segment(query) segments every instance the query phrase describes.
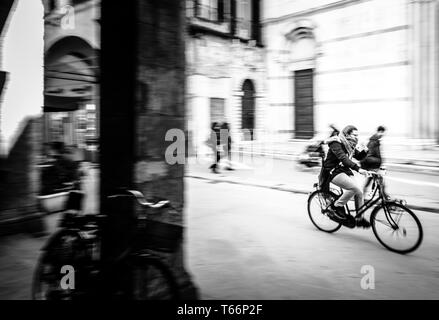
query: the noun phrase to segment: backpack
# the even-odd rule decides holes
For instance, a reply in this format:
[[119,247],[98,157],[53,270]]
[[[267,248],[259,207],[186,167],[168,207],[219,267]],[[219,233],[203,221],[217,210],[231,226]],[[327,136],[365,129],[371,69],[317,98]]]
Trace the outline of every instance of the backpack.
[[329,192],[330,188],[330,183],[332,175],[331,176],[332,170],[331,168],[326,168],[323,166],[322,165],[321,170],[319,176],[319,188],[324,192]]

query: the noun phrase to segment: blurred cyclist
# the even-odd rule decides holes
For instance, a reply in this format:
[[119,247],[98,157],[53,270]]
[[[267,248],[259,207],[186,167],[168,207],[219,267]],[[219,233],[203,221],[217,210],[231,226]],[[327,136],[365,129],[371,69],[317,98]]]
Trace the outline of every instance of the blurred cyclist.
[[329,148],[328,153],[324,161],[321,175],[320,182],[329,188],[329,183],[333,183],[344,190],[343,194],[331,205],[335,218],[341,222],[352,225],[354,223],[358,226],[366,228],[370,227],[370,223],[362,216],[357,217],[355,222],[349,220],[353,217],[345,212],[344,207],[351,198],[355,196],[355,203],[357,210],[362,206],[364,202],[363,193],[354,176],[352,169],[360,173],[367,176],[367,171],[359,167],[355,162],[350,159],[355,158],[359,161],[367,155],[367,149],[363,150],[357,147],[358,141],[358,129],[354,126],[348,125],[339,133],[338,138],[329,143]]

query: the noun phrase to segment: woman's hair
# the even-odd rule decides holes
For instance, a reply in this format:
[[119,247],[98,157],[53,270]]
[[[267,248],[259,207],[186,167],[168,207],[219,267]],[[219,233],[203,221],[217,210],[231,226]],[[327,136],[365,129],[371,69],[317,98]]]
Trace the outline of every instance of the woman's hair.
[[353,132],[351,131],[358,130],[355,126],[351,125],[349,125],[345,127],[342,131],[342,133],[346,136],[350,135]]

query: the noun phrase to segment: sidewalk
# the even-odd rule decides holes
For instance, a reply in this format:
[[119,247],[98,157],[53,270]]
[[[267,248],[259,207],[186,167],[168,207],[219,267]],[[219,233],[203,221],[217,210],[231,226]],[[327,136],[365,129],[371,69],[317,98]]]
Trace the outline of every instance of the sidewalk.
[[[439,145],[424,144],[420,142],[416,143],[412,141],[400,141],[396,142],[383,142],[381,148],[386,167],[396,170],[416,172],[430,172],[435,174],[439,174]],[[293,140],[286,142],[244,141],[234,146],[234,153],[237,155],[241,154],[246,155],[270,156],[276,159],[280,159],[297,160],[299,155],[304,152],[306,146],[313,142],[311,140]]]

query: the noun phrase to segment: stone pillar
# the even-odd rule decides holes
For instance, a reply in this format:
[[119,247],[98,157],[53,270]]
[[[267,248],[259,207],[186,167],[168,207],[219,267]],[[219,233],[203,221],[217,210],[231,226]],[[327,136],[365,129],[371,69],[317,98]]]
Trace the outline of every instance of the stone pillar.
[[411,78],[412,86],[412,134],[414,138],[429,139],[437,138],[438,126],[438,101],[437,92],[438,74],[437,65],[438,61],[437,46],[437,0],[411,0],[409,3],[409,23],[411,26],[408,44],[410,51],[410,59],[412,63],[412,74]]
[[117,2],[103,1],[101,16],[102,20],[101,97],[101,209],[108,214],[110,223],[104,235],[103,252],[107,260],[127,243],[127,235],[123,228],[129,228],[130,220],[137,209],[130,203],[122,204],[115,209],[106,197],[114,188],[125,187],[137,189],[148,198],[158,197],[171,200],[175,210],[166,210],[154,217],[155,220],[183,228],[183,238],[179,243],[177,251],[163,256],[173,268],[178,277],[183,299],[196,299],[198,295],[189,275],[184,267],[184,221],[183,217],[184,199],[184,164],[168,164],[165,159],[166,148],[174,141],[165,141],[167,130],[174,129],[185,131],[185,63],[184,42],[185,22],[184,1],[177,0],[145,1],[137,0],[121,5]]

